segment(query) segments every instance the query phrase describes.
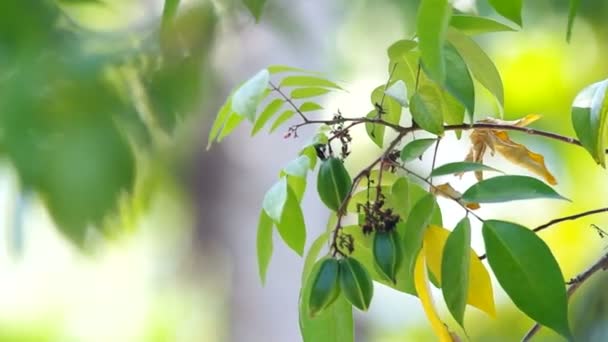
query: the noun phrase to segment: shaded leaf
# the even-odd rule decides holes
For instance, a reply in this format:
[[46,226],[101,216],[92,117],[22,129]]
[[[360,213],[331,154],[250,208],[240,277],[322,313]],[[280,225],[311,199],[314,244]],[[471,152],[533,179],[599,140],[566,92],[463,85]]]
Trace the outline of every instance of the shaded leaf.
[[327,307],[328,307],[337,299],[340,294],[339,275],[339,264],[337,260],[331,257],[325,257],[316,262],[319,264],[314,266],[309,276],[310,280],[310,293],[308,299],[308,315],[312,318]]
[[405,259],[410,261],[407,270],[407,274],[411,277],[414,273],[414,263],[416,262],[418,254],[422,246],[424,233],[431,221],[432,216],[436,206],[436,201],[433,195],[427,192],[421,199],[416,202],[411,210],[409,215],[405,223],[403,235],[404,251]]
[[585,149],[589,152],[596,162],[605,168],[605,156],[607,128],[608,105],[606,99],[606,93],[608,90],[608,80],[604,80],[593,84],[583,89],[576,97],[572,106],[572,123],[577,136]]
[[504,24],[487,17],[476,16],[468,15],[454,15],[451,17],[450,26],[455,28],[466,34],[471,35],[487,33],[507,31],[514,31],[516,30]]
[[558,264],[547,245],[532,231],[522,226],[509,222],[489,220],[484,223],[482,230],[484,241],[486,246],[488,261],[499,283],[517,307],[532,319],[554,330],[566,338],[571,337],[567,314],[568,306],[564,279]]
[[327,207],[334,211],[338,211],[344,200],[350,191],[352,183],[350,176],[344,166],[342,161],[334,157],[330,157],[321,164],[318,174],[317,183],[317,190],[322,201]]
[[272,238],[273,226],[274,225],[272,219],[262,210],[260,214],[257,233],[257,253],[259,274],[262,284],[265,284],[267,271],[273,251],[273,242]]
[[446,67],[449,71],[446,76],[445,87],[458,101],[464,105],[468,112],[472,123],[475,109],[475,96],[473,80],[465,62],[456,49],[449,43],[445,45],[445,59]]
[[504,91],[502,81],[497,69],[492,61],[476,42],[466,35],[455,29],[449,29],[447,35],[448,42],[452,43],[464,60],[475,78],[496,97],[502,107],[504,104]]
[[476,183],[466,190],[462,197],[462,199],[468,202],[491,203],[528,199],[543,198],[567,200],[567,198],[563,197],[550,187],[538,179],[526,176],[512,175],[504,175],[495,177]]
[[446,69],[443,49],[447,30],[452,12],[451,6],[447,0],[422,0],[419,6],[417,16],[417,27],[416,31],[419,39],[419,48],[421,52],[421,60],[430,77],[441,84],[445,81]]
[[433,88],[428,86],[423,86],[412,96],[410,104],[410,111],[413,119],[420,127],[429,132],[438,135],[443,135],[443,118],[440,106],[441,98]]
[[363,311],[367,311],[371,302],[373,295],[373,283],[371,278],[364,266],[354,258],[348,257],[340,261],[340,269],[339,273],[340,283],[340,287],[344,295],[352,305]]
[[573,26],[576,16],[580,2],[580,0],[570,0],[569,6],[568,19],[566,38],[567,42],[570,42],[572,31]]
[[469,285],[471,253],[470,245],[471,233],[470,223],[468,219],[464,217],[457,225],[446,241],[443,250],[441,264],[441,283],[443,295],[447,306],[451,314],[460,325],[464,327],[464,316],[469,290]]
[[[378,147],[382,148],[384,139],[385,125],[366,122],[365,124],[366,132],[370,138]],[[377,119],[378,115],[377,110],[371,110],[366,116],[366,118],[371,119]]]
[[403,162],[411,161],[421,157],[427,149],[431,147],[432,145],[436,143],[437,139],[418,139],[410,142],[404,146],[400,154],[400,157]]
[[266,2],[266,0],[241,0],[246,6],[249,10],[257,22],[258,22],[262,13],[263,8]]

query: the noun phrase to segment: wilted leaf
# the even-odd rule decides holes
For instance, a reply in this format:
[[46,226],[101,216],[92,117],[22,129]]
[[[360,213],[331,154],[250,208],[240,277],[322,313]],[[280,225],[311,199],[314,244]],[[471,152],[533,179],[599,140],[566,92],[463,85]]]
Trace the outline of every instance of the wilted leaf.
[[462,205],[467,207],[468,209],[475,210],[480,208],[479,203],[471,202],[467,202],[462,199],[462,194],[456,190],[448,183],[443,183],[445,184],[436,185],[431,188],[432,193],[446,198],[451,199],[456,201]]

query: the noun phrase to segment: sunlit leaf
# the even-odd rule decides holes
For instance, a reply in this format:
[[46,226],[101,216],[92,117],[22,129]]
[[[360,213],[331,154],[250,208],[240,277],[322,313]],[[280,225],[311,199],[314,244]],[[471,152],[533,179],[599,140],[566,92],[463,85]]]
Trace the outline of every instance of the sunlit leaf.
[[488,0],[492,6],[499,14],[521,26],[522,26],[522,16],[521,18],[522,4],[523,0],[507,0],[509,1],[501,0]]
[[295,111],[291,110],[286,110],[280,114],[275,120],[272,125],[270,129],[270,133],[272,133],[284,123],[290,119],[295,115]]
[[406,162],[414,160],[422,156],[427,149],[437,142],[437,139],[418,139],[410,142],[404,146],[400,154],[400,157],[403,162]]
[[215,120],[213,124],[208,137],[207,150],[209,150],[213,142],[217,137],[220,133],[222,129],[229,117],[232,112],[232,107],[231,98],[229,97],[219,111]]
[[242,116],[235,113],[237,112],[234,112],[230,114],[217,138],[217,141],[220,142],[226,137],[232,133],[240,124],[245,118]]
[[407,107],[408,103],[408,99],[406,85],[402,80],[398,80],[389,87],[384,93],[389,96],[395,100],[403,107]]
[[249,121],[254,122],[257,108],[265,93],[269,82],[269,70],[263,69],[238,88],[234,93],[232,97],[232,111],[248,119]]
[[262,284],[265,284],[267,271],[273,251],[273,242],[272,238],[273,226],[274,225],[272,220],[263,209],[260,214],[257,233],[257,253],[259,274]]
[[291,98],[296,99],[300,99],[314,97],[326,94],[331,91],[330,89],[314,87],[307,87],[303,88],[297,88],[293,90],[290,94]]
[[464,192],[462,199],[468,202],[489,203],[503,202],[517,200],[541,198],[568,200],[556,192],[555,190],[538,179],[526,176],[512,175],[504,175],[495,177],[481,181],[473,185]]
[[476,42],[466,35],[455,29],[449,29],[447,35],[447,39],[458,51],[466,63],[475,78],[496,97],[502,107],[504,104],[504,91],[502,81],[497,69],[492,61]]
[[[402,108],[400,103],[392,97],[385,94],[385,85],[374,88],[370,97],[371,103],[378,109],[371,111],[367,117],[374,119],[378,118],[393,124],[399,124]],[[379,147],[383,146],[385,126],[381,124],[366,123],[366,130],[369,136]],[[381,106],[381,111],[377,108]]]
[[[382,148],[384,139],[385,127],[384,125],[366,122],[365,126],[367,134],[370,138],[378,147]],[[366,118],[371,119],[378,119],[378,114],[377,110],[371,110],[366,116]]]
[[275,74],[288,72],[303,73],[311,73],[315,74],[316,72],[311,71],[304,69],[301,68],[284,65],[272,65],[266,68],[268,70],[270,74]]
[[490,220],[484,223],[482,231],[487,253],[488,261],[499,283],[512,300],[516,306],[532,319],[552,329],[567,338],[572,338],[568,322],[568,306],[564,279],[559,266],[548,246],[533,232],[525,227],[512,223],[502,221]]
[[312,102],[304,102],[299,108],[301,112],[305,112],[321,110],[323,109],[323,107],[316,103]]
[[418,255],[415,262],[414,281],[417,294],[421,301],[424,310],[434,332],[441,342],[452,342],[452,337],[445,324],[441,320],[438,314],[431,294],[429,280],[427,274],[427,270],[424,251]]
[[280,87],[318,87],[329,88],[342,89],[339,85],[333,82],[319,77],[313,76],[299,76],[288,76],[283,79],[280,84]]
[[504,24],[487,17],[476,16],[468,15],[453,15],[450,22],[450,26],[455,28],[466,34],[471,35],[496,32],[507,31],[514,31],[516,30]]
[[269,217],[276,223],[280,222],[284,207],[287,200],[287,182],[285,178],[281,178],[278,182],[273,185],[267,192],[263,200],[263,206],[264,210]]
[[392,61],[396,61],[403,57],[410,51],[416,47],[418,43],[412,40],[399,40],[391,45],[387,50],[388,57]]
[[470,221],[466,218],[459,222],[447,239],[443,250],[441,264],[441,285],[446,304],[453,317],[462,326],[464,326],[464,316],[469,288],[470,266],[471,255],[470,246]]
[[444,58],[444,44],[446,36],[446,32],[449,25],[452,9],[450,3],[446,0],[422,0],[419,5],[417,17],[417,32],[419,40],[419,46],[421,53],[421,60],[430,77],[441,84],[445,81],[446,69]]
[[329,236],[329,232],[325,232],[318,236],[315,240],[310,247],[305,259],[303,268],[302,273],[302,284],[304,284],[306,278],[312,269],[315,263],[322,248],[327,245],[327,243]]
[[260,131],[263,127],[278,111],[285,102],[281,99],[275,99],[266,106],[266,107],[258,117],[255,122],[254,126],[251,133],[252,136],[256,134]]
[[307,313],[308,309],[306,304],[307,292],[305,288],[301,294],[299,313],[299,324],[303,342],[315,342],[319,341],[330,342],[354,342],[354,321],[352,311],[352,306],[343,296],[339,296],[333,304],[320,313],[314,318],[310,318]]
[[598,164],[605,168],[605,156],[607,129],[608,105],[606,95],[608,88],[608,80],[604,80],[588,86],[581,91],[576,97],[572,106],[572,123],[577,136],[583,146],[591,155]]
[[298,254],[303,256],[306,239],[306,232],[304,218],[297,197],[291,188],[287,186],[287,196],[281,216],[280,221],[276,223],[280,235],[286,244]]

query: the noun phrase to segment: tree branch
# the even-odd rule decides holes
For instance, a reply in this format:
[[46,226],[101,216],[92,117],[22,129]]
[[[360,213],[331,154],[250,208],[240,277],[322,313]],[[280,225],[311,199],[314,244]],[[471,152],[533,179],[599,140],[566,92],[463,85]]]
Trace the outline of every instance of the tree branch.
[[282,92],[282,90],[271,81],[270,80],[269,84],[273,90],[277,92],[286,102],[290,104],[290,105],[300,116],[304,121],[304,123],[308,123],[309,121],[308,119],[292,100],[292,99]]
[[[571,297],[583,283],[596,273],[601,270],[606,270],[608,267],[608,252],[598,260],[587,269],[578,275],[570,281],[570,285],[567,291],[568,299],[572,298]],[[526,334],[522,339],[522,342],[526,342],[530,340],[540,330],[541,326],[539,323],[536,323]]]

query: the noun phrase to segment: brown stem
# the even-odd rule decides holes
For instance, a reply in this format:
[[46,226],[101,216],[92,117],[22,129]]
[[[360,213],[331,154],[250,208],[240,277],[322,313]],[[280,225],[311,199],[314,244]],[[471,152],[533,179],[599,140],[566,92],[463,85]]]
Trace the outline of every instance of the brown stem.
[[309,121],[308,119],[292,100],[292,99],[282,92],[282,90],[271,81],[270,80],[269,84],[273,90],[277,92],[286,102],[290,104],[293,109],[297,112],[304,121],[304,123],[308,123]]
[[[606,208],[601,208],[587,211],[555,219],[551,220],[546,223],[539,226],[533,229],[534,232],[538,232],[548,228],[553,225],[566,221],[571,220],[575,220],[579,218],[587,216],[601,213],[608,212],[608,207],[604,207]],[[482,260],[486,258],[486,253],[478,258]]]
[[[598,260],[587,269],[581,273],[571,280],[570,285],[567,290],[568,300],[576,292],[578,288],[594,274],[601,270],[606,270],[608,267],[608,252]],[[541,326],[539,323],[535,323],[535,324],[526,334],[521,341],[524,342],[528,341],[540,330]]]

